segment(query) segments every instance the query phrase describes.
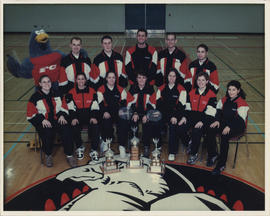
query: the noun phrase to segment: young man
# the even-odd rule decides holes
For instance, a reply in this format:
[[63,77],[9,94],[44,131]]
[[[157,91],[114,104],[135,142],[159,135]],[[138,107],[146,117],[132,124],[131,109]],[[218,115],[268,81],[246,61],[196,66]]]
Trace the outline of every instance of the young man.
[[167,33],[166,36],[166,42],[167,48],[159,52],[158,57],[157,78],[157,80],[156,85],[160,86],[165,83],[165,79],[167,78],[168,73],[171,68],[173,68],[177,69],[178,73],[176,83],[179,84],[184,85],[184,81],[187,76],[188,72],[189,74],[187,60],[185,53],[184,53],[176,47],[177,40],[176,38],[176,34],[172,33]]
[[129,91],[130,95],[128,95],[127,100],[127,107],[131,109],[133,113],[131,120],[131,127],[138,127],[139,122],[142,122],[142,142],[144,146],[144,156],[149,158],[149,150],[151,138],[160,138],[160,121],[155,122],[150,120],[147,115],[148,111],[156,109],[155,95],[153,86],[149,85],[147,82],[147,77],[145,73],[140,71],[137,75],[136,82],[134,85],[132,85]]
[[208,57],[208,48],[205,44],[201,44],[197,46],[197,59],[190,63],[189,68],[190,73],[189,74],[185,81],[185,86],[188,91],[190,91],[193,87],[194,89],[194,81],[197,73],[202,72],[202,71],[207,73],[209,77],[209,79],[210,89],[216,94],[218,93],[219,87],[219,82],[217,69],[214,63],[209,60]]
[[125,69],[123,62],[123,57],[118,53],[113,50],[112,49],[112,39],[110,36],[106,35],[102,37],[101,42],[103,49],[100,54],[97,55],[94,59],[93,69],[90,75],[91,86],[96,90],[101,86],[105,84],[106,82],[106,74],[110,71],[114,72],[116,75],[116,83],[122,87],[124,88],[128,85]]
[[75,80],[77,73],[84,73],[88,81],[91,70],[91,61],[87,54],[84,50],[80,49],[82,48],[82,39],[79,37],[72,37],[70,41],[70,44],[71,52],[61,60],[61,65],[59,79],[59,88],[62,95],[68,93],[71,89],[75,87]]
[[144,71],[146,74],[148,82],[152,85],[155,84],[156,73],[157,67],[157,59],[158,57],[156,49],[154,47],[150,46],[146,43],[147,37],[147,31],[142,28],[137,31],[137,42],[136,46],[133,46],[126,51],[125,63],[126,69],[126,70],[130,84],[131,84],[135,83],[137,75],[137,71]]

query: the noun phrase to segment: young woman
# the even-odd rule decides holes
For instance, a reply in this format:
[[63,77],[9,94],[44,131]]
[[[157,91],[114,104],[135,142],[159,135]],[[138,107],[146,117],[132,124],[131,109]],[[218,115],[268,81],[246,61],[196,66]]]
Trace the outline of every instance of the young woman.
[[229,144],[229,139],[238,135],[242,134],[246,128],[249,107],[245,100],[245,94],[241,87],[241,83],[235,80],[231,80],[227,85],[227,90],[226,95],[218,102],[217,107],[217,118],[218,120],[211,124],[210,127],[217,128],[221,135],[221,146],[220,153],[217,164],[215,168],[212,173],[215,175],[217,175],[225,169],[228,154]]
[[88,137],[91,138],[91,150],[89,154],[92,160],[98,161],[98,154],[97,150],[99,141],[99,127],[98,123],[99,113],[99,107],[97,101],[96,95],[96,91],[92,88],[88,87],[86,83],[87,81],[86,77],[84,73],[78,73],[76,76],[76,87],[70,90],[68,94],[65,96],[71,118],[71,123],[73,134],[73,138],[76,145],[76,150],[77,158],[80,160],[84,158],[84,152],[85,148],[82,144],[81,133],[82,128],[85,124],[88,128]]
[[169,71],[165,85],[164,83],[157,91],[156,96],[156,100],[157,108],[162,114],[162,124],[166,129],[169,124],[169,152],[168,161],[175,161],[175,155],[178,151],[178,140],[176,134],[177,124],[183,116],[185,112],[185,108],[187,96],[187,93],[185,89],[182,85],[176,83],[178,72],[176,69],[172,68]]
[[113,72],[107,72],[106,77],[106,84],[101,86],[97,91],[98,101],[100,107],[101,119],[101,136],[103,140],[101,144],[101,151],[104,152],[109,148],[104,141],[114,137],[114,133],[113,124],[116,124],[117,128],[117,136],[119,144],[120,157],[124,158],[126,155],[126,151],[125,147],[127,143],[128,139],[128,124],[129,124],[128,120],[121,119],[119,116],[119,108],[126,107],[127,103],[127,92],[123,88],[116,84],[116,74]]
[[39,89],[33,94],[29,100],[27,107],[27,120],[32,123],[35,127],[42,141],[42,149],[45,154],[45,164],[48,168],[53,166],[52,151],[53,150],[55,131],[59,130],[61,136],[65,154],[66,154],[67,160],[71,167],[76,167],[76,160],[73,156],[73,152],[72,135],[70,127],[68,123],[68,113],[67,106],[64,101],[62,104],[60,96],[55,93],[51,90],[52,83],[50,78],[46,75],[39,77]]
[[202,136],[205,134],[205,143],[207,143],[207,151],[208,153],[207,166],[212,166],[215,162],[217,157],[215,137],[215,129],[208,127],[215,121],[216,109],[216,96],[214,92],[210,89],[208,84],[209,80],[208,74],[204,72],[199,72],[196,76],[195,80],[196,84],[195,88],[189,92],[188,99],[186,106],[186,116],[182,118],[178,124],[179,126],[177,132],[183,142],[187,145],[189,139],[187,135],[187,131],[191,128],[191,142],[192,140],[190,156],[186,163],[191,164],[195,164],[198,158],[198,150]]
[[[133,112],[130,125],[132,127],[138,127],[139,122],[142,122],[142,142],[144,146],[144,156],[148,158],[150,153],[149,151],[150,143],[152,138],[160,138],[160,125],[161,125],[160,121],[151,121],[147,114],[150,110],[154,110],[156,107],[155,97],[154,90],[153,86],[147,83],[147,77],[145,72],[139,71],[137,75],[136,82],[135,84],[131,86],[129,92],[132,96],[128,98],[128,107],[130,107]],[[159,146],[160,144],[162,142],[159,142]]]

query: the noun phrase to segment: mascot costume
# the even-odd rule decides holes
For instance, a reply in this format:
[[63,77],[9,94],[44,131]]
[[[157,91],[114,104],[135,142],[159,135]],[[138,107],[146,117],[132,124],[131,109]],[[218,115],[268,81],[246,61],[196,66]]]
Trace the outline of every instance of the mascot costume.
[[[16,77],[29,78],[33,78],[36,86],[38,86],[38,81],[40,76],[44,75],[48,75],[51,79],[52,83],[57,83],[59,76],[60,67],[61,59],[66,55],[60,51],[51,49],[49,41],[49,35],[42,29],[36,29],[31,32],[29,43],[29,58],[24,59],[22,63],[21,63],[13,57],[7,54],[8,59],[7,60],[7,67],[11,74]],[[88,56],[87,52],[82,49],[81,51],[84,56]]]

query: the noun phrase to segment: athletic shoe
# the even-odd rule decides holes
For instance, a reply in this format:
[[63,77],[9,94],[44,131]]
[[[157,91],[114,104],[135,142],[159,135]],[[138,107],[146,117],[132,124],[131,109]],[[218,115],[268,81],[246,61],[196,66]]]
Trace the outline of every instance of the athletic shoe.
[[121,158],[126,158],[126,150],[124,146],[119,145],[120,157]]
[[48,167],[52,167],[53,166],[53,162],[52,155],[46,155],[45,153],[45,165]]
[[99,160],[98,156],[98,152],[94,150],[93,150],[89,153],[89,157],[90,156],[92,160],[97,161]]
[[187,161],[187,165],[188,164],[192,165],[195,164],[198,159],[198,153],[194,155],[191,155]]
[[144,148],[144,155],[143,156],[147,158],[148,158],[150,153],[149,152],[149,148],[150,147],[146,146]]
[[76,149],[76,155],[78,160],[82,160],[84,158],[84,154],[85,148],[84,146],[80,146],[80,147]]
[[221,172],[225,170],[225,166],[220,166],[222,167],[219,166],[217,166],[213,169],[212,174],[213,175],[220,175]]
[[214,155],[216,156],[210,157],[207,158],[207,162],[206,166],[211,167],[213,166],[217,159],[218,155]]
[[175,159],[175,154],[169,154],[168,159],[170,161],[174,161]]
[[77,166],[77,162],[75,158],[71,155],[67,155],[66,158],[66,159],[68,163],[71,167],[76,167]]

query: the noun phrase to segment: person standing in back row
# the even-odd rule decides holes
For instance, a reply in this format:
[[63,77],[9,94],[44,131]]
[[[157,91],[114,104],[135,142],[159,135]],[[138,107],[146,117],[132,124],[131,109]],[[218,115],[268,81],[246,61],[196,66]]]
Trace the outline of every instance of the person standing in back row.
[[147,37],[147,32],[144,28],[140,28],[137,32],[137,44],[128,49],[126,52],[125,62],[126,70],[130,84],[134,84],[136,81],[137,76],[137,72],[140,71],[146,74],[147,78],[147,82],[151,85],[154,85],[155,83],[157,67],[158,54],[155,48],[151,46],[146,43]]
[[172,33],[167,33],[166,36],[166,40],[167,48],[159,52],[158,57],[157,75],[156,86],[160,86],[165,83],[166,78],[168,77],[168,73],[170,72],[170,69],[175,68],[177,71],[177,77],[176,84],[180,84],[180,85],[184,86],[184,81],[187,76],[189,72],[188,68],[187,59],[185,53],[176,47],[177,40],[176,38],[176,34]]
[[90,74],[90,86],[96,90],[103,85],[106,84],[106,77],[108,72],[114,72],[116,75],[116,84],[124,88],[127,86],[128,82],[127,76],[125,70],[125,66],[123,62],[123,57],[112,49],[112,38],[108,35],[106,35],[102,37],[101,42],[103,49],[94,59],[93,69]]
[[197,46],[197,59],[190,63],[189,65],[189,69],[190,73],[188,73],[188,75],[185,79],[185,86],[187,90],[187,91],[191,91],[194,87],[196,85],[195,82],[195,78],[198,73],[203,72],[207,73],[209,77],[209,82],[210,88],[216,95],[218,92],[219,88],[219,84],[218,73],[216,65],[211,61],[208,58],[208,48],[205,44],[201,44]]

